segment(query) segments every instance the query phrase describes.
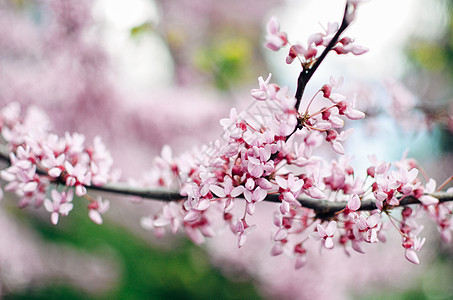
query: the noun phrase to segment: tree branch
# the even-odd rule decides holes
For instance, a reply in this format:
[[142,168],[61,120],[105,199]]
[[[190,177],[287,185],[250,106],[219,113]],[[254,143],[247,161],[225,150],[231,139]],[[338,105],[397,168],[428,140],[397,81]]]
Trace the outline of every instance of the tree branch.
[[[135,187],[120,183],[116,183],[114,184],[108,184],[101,186],[86,186],[89,190],[109,193],[118,195],[133,196],[151,200],[157,200],[165,202],[178,201],[185,199],[185,196],[181,196],[179,192],[170,190],[160,189],[154,189]],[[321,199],[299,198],[298,200],[303,207],[311,209],[316,213],[316,217],[323,219],[327,219],[346,208],[347,204],[347,201],[330,201]],[[441,202],[453,201],[453,193],[437,192],[430,195],[436,198]],[[371,199],[362,201],[359,211],[370,211],[376,209],[375,201]],[[401,200],[399,206],[405,206],[413,204],[422,204],[416,197],[408,196]],[[8,165],[10,162],[9,156],[7,151],[4,147],[0,147],[0,160],[4,160]],[[263,200],[280,204],[279,194],[270,194]],[[37,173],[43,175],[47,174],[45,171],[37,169]],[[65,184],[64,182],[56,180],[60,183]]]

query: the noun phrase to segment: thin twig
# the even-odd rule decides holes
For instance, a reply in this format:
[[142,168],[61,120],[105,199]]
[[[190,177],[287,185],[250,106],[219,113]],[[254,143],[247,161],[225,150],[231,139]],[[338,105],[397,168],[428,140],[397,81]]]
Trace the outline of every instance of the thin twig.
[[302,97],[307,84],[310,79],[319,66],[338,41],[340,36],[346,29],[350,24],[347,17],[350,6],[349,2],[346,2],[345,9],[343,19],[341,24],[338,30],[334,36],[321,54],[310,68],[304,68],[301,72],[298,78],[297,89],[295,95],[296,101],[295,108],[298,112],[300,106]]

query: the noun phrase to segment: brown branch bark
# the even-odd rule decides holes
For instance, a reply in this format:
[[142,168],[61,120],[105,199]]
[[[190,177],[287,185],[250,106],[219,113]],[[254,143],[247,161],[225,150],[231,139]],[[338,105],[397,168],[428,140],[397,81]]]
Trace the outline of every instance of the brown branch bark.
[[[184,200],[186,197],[180,195],[178,191],[167,190],[163,189],[153,189],[137,187],[133,187],[125,184],[117,183],[100,186],[86,186],[90,190],[103,192],[118,195],[133,196],[151,200],[157,200],[167,202]],[[321,199],[299,198],[298,200],[303,207],[311,209],[315,212],[317,217],[323,219],[327,219],[333,216],[338,212],[344,210],[347,204],[347,201],[339,201],[335,202]],[[439,192],[437,193],[429,194],[436,198],[441,202],[453,201],[453,193]],[[375,201],[370,199],[362,201],[361,206],[359,210],[364,211],[370,211],[376,209]],[[399,206],[405,206],[413,204],[422,204],[416,197],[408,196],[401,200]],[[5,148],[0,148],[0,159],[8,164],[10,163],[9,155]],[[279,194],[270,194],[263,200],[266,201],[280,203]],[[41,175],[47,174],[42,170],[38,170]],[[65,182],[58,182],[63,184]]]

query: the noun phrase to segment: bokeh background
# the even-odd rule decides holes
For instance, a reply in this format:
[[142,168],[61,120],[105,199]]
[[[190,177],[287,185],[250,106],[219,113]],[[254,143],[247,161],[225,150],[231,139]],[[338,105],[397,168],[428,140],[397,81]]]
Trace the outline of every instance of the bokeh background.
[[[99,134],[109,148],[124,179],[141,178],[166,143],[176,154],[219,137],[222,130],[217,120],[228,115],[231,107],[246,108],[251,102],[249,91],[257,85],[257,77],[273,73],[273,81],[294,89],[299,70],[296,64],[289,66],[284,63],[285,53],[277,53],[264,49],[265,24],[272,14],[279,17],[291,40],[303,42],[312,33],[321,31],[327,22],[341,20],[344,2],[336,0],[229,0],[65,0],[0,0],[0,105],[16,101],[24,108],[36,105],[48,114],[57,133],[82,132],[90,140]],[[389,233],[387,244],[367,248],[367,255],[352,253],[349,258],[341,248],[319,254],[314,248],[307,266],[297,271],[293,270],[293,261],[287,257],[270,257],[270,231],[254,232],[243,248],[237,250],[235,237],[227,233],[214,238],[200,248],[179,235],[157,239],[139,226],[139,218],[159,209],[160,202],[103,195],[113,202],[104,224],[99,227],[88,220],[84,199],[75,200],[76,210],[53,227],[46,212],[30,208],[19,210],[12,195],[6,194],[0,205],[0,296],[8,299],[243,299],[453,299],[453,247],[440,243],[436,230],[427,224],[424,233],[428,241],[421,254],[421,265],[415,266],[405,261],[398,236]],[[398,160],[407,149],[439,183],[451,175],[453,140],[448,115],[453,115],[453,33],[452,2],[447,0],[372,0],[360,8],[357,20],[346,33],[371,50],[359,57],[329,55],[307,88],[306,97],[310,97],[332,76],[345,76],[344,94],[357,93],[360,107],[368,114],[367,120],[357,125],[356,134],[345,147],[354,156],[353,165],[359,168],[366,166],[368,153],[376,153],[381,160]],[[263,211],[253,217],[259,227],[271,229],[272,204],[264,204]],[[398,109],[405,105],[411,110]]]

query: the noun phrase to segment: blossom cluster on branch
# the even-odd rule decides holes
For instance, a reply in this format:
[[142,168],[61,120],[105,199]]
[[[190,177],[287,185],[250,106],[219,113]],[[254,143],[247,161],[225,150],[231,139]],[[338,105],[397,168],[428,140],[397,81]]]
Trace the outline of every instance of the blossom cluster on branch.
[[[286,252],[295,257],[295,267],[299,268],[305,264],[307,248],[306,244],[311,240],[320,241],[322,246],[329,249],[338,245],[364,254],[363,244],[385,241],[384,229],[393,226],[401,235],[405,256],[410,262],[419,263],[416,252],[420,250],[426,240],[418,236],[423,227],[415,221],[424,211],[437,223],[443,241],[450,242],[453,226],[451,221],[452,203],[442,202],[432,194],[436,189],[435,181],[423,175],[415,160],[404,157],[399,161],[391,163],[381,162],[373,155],[369,156],[371,166],[364,171],[365,178],[358,177],[360,173],[353,169],[348,155],[330,162],[316,155],[324,145],[329,145],[336,154],[346,154],[342,143],[352,133],[352,129],[342,130],[346,119],[355,120],[363,118],[365,114],[355,108],[355,99],[348,99],[334,90],[342,83],[332,79],[317,92],[306,105],[303,112],[299,111],[304,89],[312,74],[330,50],[340,54],[352,53],[358,55],[365,53],[365,48],[354,44],[352,38],[340,36],[353,20],[358,2],[349,1],[346,5],[344,18],[341,25],[330,23],[325,33],[317,33],[309,36],[307,46],[289,43],[287,34],[281,30],[277,18],[272,18],[268,24],[267,47],[275,52],[290,44],[287,64],[299,59],[302,69],[295,98],[288,94],[289,89],[270,82],[271,74],[266,80],[259,78],[259,88],[251,90],[252,97],[258,101],[253,107],[240,114],[233,108],[229,117],[219,121],[224,130],[224,136],[196,155],[193,160],[172,158],[168,149],[164,149],[159,167],[150,173],[151,182],[169,187],[175,182],[182,183],[181,193],[187,200],[166,204],[161,213],[142,219],[142,225],[147,228],[153,228],[160,236],[168,224],[175,233],[182,227],[194,242],[201,243],[205,237],[212,237],[219,228],[219,216],[223,216],[223,221],[238,238],[238,247],[243,246],[247,238],[256,226],[249,221],[262,201],[275,194],[280,204],[274,215],[274,224],[272,256]],[[344,208],[325,214],[318,210],[305,207],[300,197],[347,203]],[[231,213],[238,197],[245,198],[246,204],[242,211]],[[420,207],[399,207],[404,199],[417,199]],[[311,104],[315,101],[322,101],[327,104],[319,110],[312,109]],[[373,201],[373,209],[360,210],[362,203]],[[164,176],[158,176],[164,166],[167,170]]]
[[[37,207],[43,206],[50,214],[52,223],[57,224],[59,217],[72,211],[74,194],[88,199],[89,217],[98,224],[102,223],[102,215],[109,207],[109,201],[87,195],[87,188],[94,187],[108,192],[164,198],[163,194],[134,192],[134,187],[163,189],[167,191],[177,191],[178,197],[169,192],[173,201],[165,204],[160,212],[141,219],[142,226],[154,230],[157,235],[163,235],[167,227],[174,233],[183,230],[197,244],[228,227],[237,237],[238,246],[242,247],[253,230],[258,230],[250,217],[258,211],[262,202],[268,199],[279,203],[271,221],[275,227],[272,233],[273,247],[270,251],[273,256],[286,253],[294,258],[296,268],[302,267],[306,262],[308,243],[319,243],[322,248],[344,247],[347,253],[351,249],[364,254],[364,245],[385,242],[385,230],[392,226],[401,236],[405,256],[411,263],[420,263],[416,253],[421,249],[426,239],[419,236],[423,228],[416,220],[424,212],[437,224],[442,239],[447,242],[451,241],[453,228],[452,215],[453,205],[449,196],[440,201],[436,194],[436,182],[424,175],[416,161],[405,156],[399,161],[390,163],[379,161],[375,155],[369,155],[371,165],[362,172],[355,170],[342,144],[353,132],[353,128],[345,129],[346,122],[362,119],[366,115],[355,107],[355,97],[349,98],[337,92],[342,80],[331,79],[308,100],[303,98],[306,85],[328,53],[361,55],[368,50],[342,34],[354,20],[360,0],[346,2],[344,17],[341,24],[329,23],[324,32],[310,35],[306,45],[292,44],[275,17],[268,23],[267,48],[276,51],[289,46],[286,63],[299,61],[302,69],[294,97],[288,89],[271,82],[272,76],[258,79],[259,87],[250,91],[255,103],[241,114],[232,108],[229,117],[220,120],[224,133],[222,138],[192,152],[173,157],[170,147],[164,147],[151,169],[143,178],[129,181],[130,189],[112,185],[120,179],[118,173],[112,170],[113,160],[99,137],[95,138],[92,146],[86,146],[84,135],[67,133],[61,137],[51,133],[49,123],[43,113],[35,108],[29,108],[25,114],[21,114],[19,104],[11,103],[0,112],[1,133],[8,152],[10,166],[1,171],[1,178],[7,182],[4,190],[15,192],[20,199],[19,206],[24,207],[32,203]],[[324,150],[343,156],[329,161],[320,155]],[[404,205],[406,199],[415,199],[419,205],[412,207]],[[320,206],[309,206],[302,198],[308,198]],[[238,206],[237,201],[244,201],[245,205]]]
[[[85,138],[82,134],[66,132],[64,136],[60,137],[50,132],[50,122],[44,112],[35,107],[29,108],[25,114],[21,113],[20,104],[12,102],[1,110],[0,122],[2,137],[6,143],[11,165],[0,173],[2,179],[8,182],[4,188],[7,191],[13,191],[20,198],[19,207],[23,207],[33,204],[36,208],[44,204],[45,209],[51,213],[51,222],[56,225],[60,215],[64,216],[69,214],[73,207],[72,201],[75,189],[75,194],[80,197],[85,196],[88,200],[89,216],[95,223],[102,224],[102,219],[101,215],[108,210],[109,202],[99,197],[95,199],[88,195],[86,188],[92,185],[103,185],[108,182],[115,182],[120,174],[111,170],[113,162],[112,158],[99,137],[95,138],[92,146],[85,146]],[[57,185],[51,188],[51,184]],[[49,191],[51,196],[47,196]]]

